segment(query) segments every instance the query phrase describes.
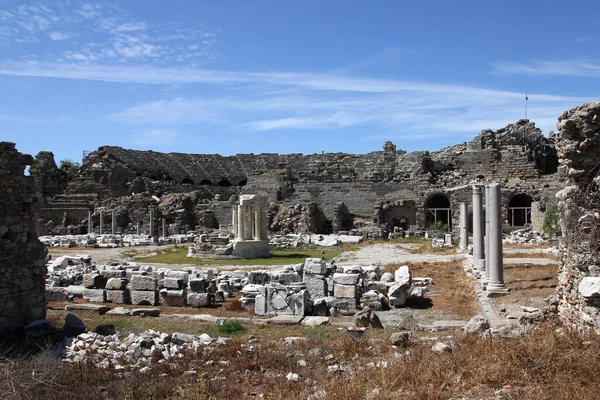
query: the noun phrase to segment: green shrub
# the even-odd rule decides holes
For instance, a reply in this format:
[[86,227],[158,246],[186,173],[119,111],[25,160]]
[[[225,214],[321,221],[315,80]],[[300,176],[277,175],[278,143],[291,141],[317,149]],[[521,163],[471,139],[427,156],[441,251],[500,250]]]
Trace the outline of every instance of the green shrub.
[[561,235],[558,212],[558,205],[553,205],[545,212],[543,225],[542,226],[542,232],[548,236],[552,237],[556,237]]
[[218,330],[220,334],[227,335],[231,335],[244,333],[247,330],[240,321],[235,319],[227,320],[223,325],[218,326]]
[[449,226],[441,221],[436,221],[429,226],[429,231],[432,235],[433,237],[437,238],[441,237],[444,233],[448,232]]

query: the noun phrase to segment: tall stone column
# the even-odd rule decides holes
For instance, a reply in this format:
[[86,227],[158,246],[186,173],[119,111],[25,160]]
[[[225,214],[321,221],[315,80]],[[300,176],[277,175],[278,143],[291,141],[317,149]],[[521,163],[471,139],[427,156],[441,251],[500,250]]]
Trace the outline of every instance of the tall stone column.
[[252,206],[250,205],[246,205],[245,208],[244,213],[245,217],[244,232],[244,239],[247,240],[252,240],[252,233],[253,221]]
[[254,211],[254,240],[261,240],[261,219],[260,206],[255,206],[253,207]]
[[115,235],[116,233],[116,211],[114,210],[112,210],[111,217],[111,231],[112,235]]
[[234,238],[237,238],[238,236],[237,215],[237,211],[235,207],[233,207],[232,210],[232,228],[234,236]]
[[460,205],[460,214],[459,218],[460,226],[460,236],[459,249],[463,252],[467,250],[468,246],[468,240],[469,236],[468,231],[469,227],[468,226],[468,207],[467,203],[462,202]]
[[137,223],[136,234],[139,235],[141,234],[141,224],[142,224],[139,220]]
[[154,210],[150,209],[152,210],[149,210],[149,235],[153,237],[154,237],[155,228],[154,215]]
[[261,240],[268,240],[268,215],[266,206],[262,206],[261,209]]
[[482,187],[479,185],[473,185],[473,197],[472,201],[473,211],[473,260],[475,269],[482,271],[484,267],[483,263],[484,255],[484,233],[483,231],[484,227],[483,218],[482,195]]
[[245,223],[244,206],[242,205],[238,205],[238,215],[237,220],[238,224],[236,236],[237,239],[244,240],[245,238],[244,221]]
[[502,223],[501,200],[501,191],[499,183],[493,183],[489,185],[490,199],[489,215],[490,223],[490,239],[489,264],[490,274],[489,281],[487,285],[487,291],[491,294],[499,295],[508,293],[508,290],[503,280],[503,262],[502,239]]
[[483,282],[485,283],[489,282],[490,274],[490,220],[490,190],[489,185],[486,185],[485,190],[485,244],[485,255],[486,253],[485,262],[485,268]]
[[167,237],[168,235],[166,224],[166,218],[162,218],[162,235],[163,237]]
[[100,234],[103,234],[104,232],[104,213],[101,209],[100,214],[100,221],[99,230]]
[[93,226],[92,211],[90,210],[88,210],[88,235],[93,233]]

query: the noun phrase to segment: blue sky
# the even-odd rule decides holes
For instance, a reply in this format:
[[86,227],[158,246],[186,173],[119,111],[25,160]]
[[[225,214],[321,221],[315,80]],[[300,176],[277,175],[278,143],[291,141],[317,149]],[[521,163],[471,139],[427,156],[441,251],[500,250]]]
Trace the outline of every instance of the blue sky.
[[163,1],[137,0],[108,2],[61,1],[35,2],[0,0],[0,117],[0,140],[16,141],[19,151],[34,154],[42,150],[54,151],[57,161],[66,158],[79,161],[82,153],[104,145],[169,152],[233,154],[271,152],[287,153],[346,152],[361,153],[380,150],[387,139],[406,150],[433,150],[472,139],[481,129],[497,129],[524,117],[525,92],[529,92],[528,115],[545,134],[554,129],[558,115],[569,108],[600,97],[600,2],[596,1],[407,1]]

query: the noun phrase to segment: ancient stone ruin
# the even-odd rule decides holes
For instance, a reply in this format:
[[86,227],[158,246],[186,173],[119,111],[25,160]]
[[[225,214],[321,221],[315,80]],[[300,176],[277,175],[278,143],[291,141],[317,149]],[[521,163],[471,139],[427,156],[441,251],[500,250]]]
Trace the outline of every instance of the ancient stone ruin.
[[502,182],[501,205],[505,231],[540,225],[544,210],[555,202],[554,194],[561,188],[562,173],[557,172],[558,163],[552,135],[546,139],[531,121],[520,120],[496,131],[484,130],[470,142],[455,145],[436,152],[420,151],[408,153],[386,141],[381,151],[364,154],[331,153],[306,155],[298,154],[239,154],[227,157],[214,154],[188,154],[130,150],[112,146],[104,146],[86,156],[80,169],[59,170],[48,152],[38,154],[30,173],[36,177],[42,207],[40,228],[42,233],[63,234],[100,233],[101,225],[108,234],[108,226],[118,234],[173,235],[228,227],[231,223],[231,208],[238,206],[242,195],[256,193],[267,200],[260,214],[270,233],[337,233],[381,237],[421,234],[434,222],[446,224],[458,234],[459,203],[471,200],[470,183]]
[[33,163],[33,157],[17,152],[14,143],[0,142],[0,336],[19,333],[27,325],[37,320],[44,320],[46,313],[45,300],[46,248],[37,238],[37,196],[33,178],[24,175],[25,167]]
[[559,261],[559,283],[557,289],[557,297],[550,302],[557,307],[559,318],[567,324],[586,330],[600,330],[600,162],[600,101],[584,104],[563,113],[559,118],[556,144],[561,168],[568,178],[565,186],[557,195],[559,202],[560,225],[563,236]]

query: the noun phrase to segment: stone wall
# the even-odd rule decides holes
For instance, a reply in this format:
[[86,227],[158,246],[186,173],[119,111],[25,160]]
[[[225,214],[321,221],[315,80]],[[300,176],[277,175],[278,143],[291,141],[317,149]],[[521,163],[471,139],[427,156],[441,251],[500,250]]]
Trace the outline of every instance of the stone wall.
[[0,337],[17,333],[31,321],[45,318],[46,310],[44,277],[46,273],[45,261],[46,249],[37,236],[37,211],[36,206],[37,198],[33,178],[24,175],[25,167],[33,162],[33,157],[17,152],[14,143],[0,142],[0,310]]
[[[188,226],[195,222],[201,226],[212,219],[200,215],[208,213],[216,218],[209,224],[228,226],[231,222],[231,203],[239,194],[254,193],[268,196],[269,201],[283,206],[281,211],[297,205],[317,204],[326,221],[321,225],[336,230],[349,228],[339,224],[339,203],[343,203],[347,210],[346,221],[351,221],[358,228],[378,223],[390,225],[402,220],[410,226],[427,227],[429,213],[425,204],[432,194],[442,194],[449,198],[452,214],[458,215],[458,202],[468,200],[470,193],[459,189],[473,183],[504,182],[503,194],[524,193],[539,202],[552,201],[561,176],[556,171],[557,161],[555,146],[529,120],[520,120],[498,131],[484,130],[470,142],[455,145],[436,152],[419,151],[408,153],[386,141],[381,151],[364,154],[333,153],[313,154],[240,154],[234,155],[163,153],[125,149],[112,146],[104,146],[89,154],[83,162],[79,176],[70,178],[63,193],[58,195],[48,191],[43,196],[45,203],[42,212],[44,223],[62,209],[76,211],[84,195],[96,194],[93,209],[115,205],[115,199],[128,210],[130,222],[135,225],[134,209],[124,204],[138,194],[149,200],[154,195],[162,199],[174,193],[187,193],[197,206],[186,208]],[[169,223],[178,219],[168,211],[165,215]],[[35,171],[47,183],[46,173]],[[80,217],[79,213],[74,217],[68,216],[67,221],[73,221]]]
[[600,332],[600,179],[599,171],[600,163],[600,100],[579,106],[564,113],[559,119],[557,126],[559,130],[556,140],[560,166],[568,178],[566,187],[557,193],[560,223],[563,234],[559,264],[559,283],[557,289],[557,296],[550,304],[557,307],[558,315],[563,322],[584,331],[593,330]]

